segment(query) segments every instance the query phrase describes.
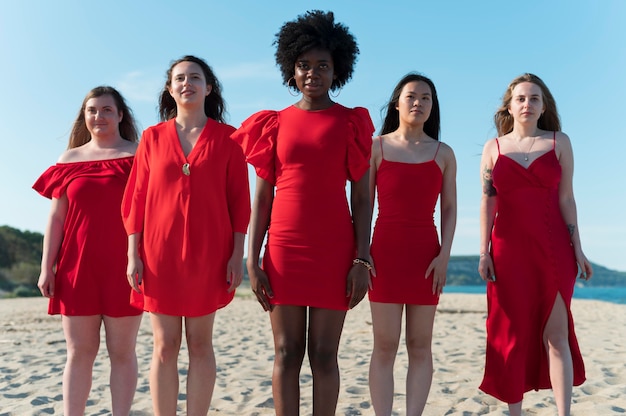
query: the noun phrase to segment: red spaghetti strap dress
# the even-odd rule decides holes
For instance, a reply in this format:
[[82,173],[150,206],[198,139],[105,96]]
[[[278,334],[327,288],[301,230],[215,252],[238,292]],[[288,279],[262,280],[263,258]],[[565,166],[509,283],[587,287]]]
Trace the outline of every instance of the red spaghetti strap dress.
[[115,159],[69,163],[58,163],[45,171],[33,185],[33,189],[48,198],[61,198],[65,193],[68,201],[68,209],[63,228],[63,239],[57,256],[54,297],[49,300],[48,313],[72,316],[104,315],[112,317],[134,316],[141,314],[142,310],[131,305],[129,301],[131,290],[126,278],[127,240],[119,211],[123,193],[133,161],[133,156]]
[[486,362],[484,376],[480,389],[504,402],[515,403],[521,401],[526,391],[551,388],[547,355],[543,341],[543,332],[558,292],[567,306],[570,347],[574,372],[574,385],[581,385],[585,379],[585,370],[575,333],[570,307],[577,271],[577,266],[567,227],[561,215],[558,190],[561,177],[561,167],[554,148],[538,158],[526,169],[503,153],[499,155],[492,172],[493,184],[497,192],[497,214],[492,232],[491,242],[496,281],[488,283],[487,290],[488,309]]
[[256,168],[257,175],[275,185],[275,194],[263,263],[275,296],[270,301],[275,305],[296,305],[347,311],[349,299],[346,295],[346,281],[356,250],[352,220],[346,196],[346,180],[358,181],[368,171],[371,148],[371,139],[374,128],[367,110],[363,108],[350,109],[335,103],[331,108],[319,111],[305,111],[293,106],[278,112],[264,111],[251,116],[232,137],[243,146],[248,162]]
[[[443,179],[441,169],[434,159],[423,163],[404,163],[385,160],[384,154],[376,175],[379,212],[375,227],[372,242],[371,253],[377,273],[372,282],[373,288],[368,292],[369,300],[373,302],[424,305],[436,305],[440,297],[432,291],[433,278],[432,273],[426,280],[425,273],[432,260],[439,254],[440,246],[437,230],[434,221],[434,211],[441,191]],[[380,140],[382,152],[382,137]]]
[[174,316],[193,317],[207,315],[225,306],[233,299],[234,293],[227,293],[227,263],[233,252],[233,232],[246,233],[250,212],[250,202],[247,169],[241,148],[228,137],[235,128],[209,119],[191,152],[185,158],[178,136],[174,119],[148,128],[143,134],[136,154],[136,158],[121,206],[127,234],[142,233],[140,255],[144,265],[144,278],[141,286],[143,298],[133,291],[133,301],[140,304],[143,299],[145,311]]

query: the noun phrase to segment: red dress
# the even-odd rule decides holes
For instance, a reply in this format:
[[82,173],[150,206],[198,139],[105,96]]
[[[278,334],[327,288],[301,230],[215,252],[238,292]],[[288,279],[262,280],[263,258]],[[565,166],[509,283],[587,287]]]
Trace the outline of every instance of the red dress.
[[527,169],[505,155],[500,153],[492,172],[493,184],[497,192],[497,214],[491,236],[492,252],[496,282],[488,282],[487,293],[488,304],[486,361],[484,377],[480,389],[504,402],[513,403],[521,401],[526,391],[550,388],[548,359],[543,340],[543,331],[558,292],[567,306],[568,315],[569,339],[574,371],[574,385],[581,385],[585,379],[585,370],[575,333],[570,307],[577,271],[577,266],[567,227],[562,217],[559,204],[559,185],[561,178],[561,167],[554,148],[535,160]]
[[56,261],[55,286],[54,297],[49,300],[48,313],[75,316],[104,315],[114,317],[141,315],[142,309],[131,306],[129,302],[131,289],[126,279],[127,239],[119,213],[123,193],[133,161],[133,156],[115,159],[69,163],[58,163],[45,171],[32,187],[44,197],[58,199],[67,194],[68,208],[63,228],[63,237]]
[[298,305],[347,311],[349,299],[346,295],[346,281],[356,250],[353,224],[346,196],[346,180],[358,181],[368,170],[371,151],[371,139],[374,128],[367,110],[363,108],[350,109],[335,103],[331,108],[320,111],[307,111],[291,106],[281,111],[262,111],[250,117],[232,137],[241,144],[249,162],[254,165],[258,176],[275,185],[275,193],[263,262],[263,268],[267,274],[275,296],[270,300],[273,305]]
[[[232,300],[234,293],[227,293],[227,263],[232,254],[234,232],[245,233],[249,221],[250,201],[246,163],[241,148],[228,137],[235,128],[209,119],[190,154],[185,158],[178,136],[174,119],[146,129],[142,136],[121,208],[127,234],[142,233],[140,255],[144,265],[142,288],[145,311],[175,316],[203,316],[225,306]],[[140,303],[142,297],[133,291],[134,301]],[[185,164],[189,165],[187,174],[182,170]]]
[[[388,161],[383,157],[376,175],[379,211],[372,240],[371,253],[377,273],[372,282],[373,288],[369,292],[369,300],[374,302],[421,305],[436,305],[440,297],[432,291],[433,273],[426,280],[425,273],[431,262],[440,253],[440,245],[434,219],[434,211],[442,188],[443,176],[441,170],[435,159],[440,143],[433,159],[423,163],[407,163]],[[382,137],[380,140],[382,153]]]

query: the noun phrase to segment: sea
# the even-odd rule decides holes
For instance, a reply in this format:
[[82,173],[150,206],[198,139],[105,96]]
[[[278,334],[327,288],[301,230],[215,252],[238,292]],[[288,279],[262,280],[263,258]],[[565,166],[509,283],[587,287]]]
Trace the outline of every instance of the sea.
[[[579,286],[578,284],[575,288],[573,297],[576,299],[589,299],[609,302],[619,304],[626,304],[626,286],[595,287],[591,286]],[[481,294],[486,294],[486,285],[454,286],[451,285],[444,288],[444,293],[458,293]]]

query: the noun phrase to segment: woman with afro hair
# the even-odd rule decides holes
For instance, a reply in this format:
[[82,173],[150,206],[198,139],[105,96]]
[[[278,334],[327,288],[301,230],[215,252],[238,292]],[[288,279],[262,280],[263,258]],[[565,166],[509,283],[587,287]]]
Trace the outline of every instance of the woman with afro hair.
[[[313,377],[313,415],[335,415],[339,389],[338,348],[346,311],[359,303],[366,294],[370,280],[369,237],[371,218],[369,206],[368,171],[374,127],[366,109],[345,107],[333,101],[328,93],[342,88],[350,78],[359,51],[355,39],[346,26],[335,22],[333,12],[310,11],[283,25],[275,37],[276,59],[286,87],[302,94],[298,102],[280,111],[262,111],[251,116],[232,137],[242,146],[248,162],[255,167],[257,178],[251,221],[247,267],[252,288],[264,310],[269,311],[275,346],[275,357],[272,383],[276,415],[295,415],[299,413],[299,376],[305,352],[307,351]],[[351,182],[350,206],[345,195],[346,180]],[[267,232],[262,268],[259,263],[261,248]]]

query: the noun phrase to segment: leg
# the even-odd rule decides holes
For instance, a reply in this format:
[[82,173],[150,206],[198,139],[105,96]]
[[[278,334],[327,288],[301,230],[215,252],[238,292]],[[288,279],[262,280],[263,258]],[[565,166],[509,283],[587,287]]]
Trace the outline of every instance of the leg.
[[272,379],[272,386],[275,410],[277,416],[291,416],[299,414],[299,401],[300,397],[299,376],[304,356],[306,341],[306,307],[280,305],[276,305],[270,313],[270,318],[274,339],[275,355]]
[[64,416],[85,415],[86,403],[91,389],[93,365],[98,352],[100,341],[100,327],[102,319],[101,315],[85,316],[65,316],[61,319],[66,341],[67,359],[63,377]]
[[401,332],[402,316],[404,305],[374,302],[370,302],[373,330],[374,343],[369,370],[369,383],[372,405],[377,416],[390,416],[392,412],[394,388],[393,368],[398,349]]
[[559,416],[568,416],[570,412],[572,394],[573,378],[573,367],[568,335],[568,314],[566,306],[560,294],[558,292],[544,331],[544,343],[548,352],[550,378],[557,406]]
[[121,317],[116,318],[104,316],[104,321],[106,336],[106,344],[111,364],[110,383],[112,402],[112,415],[127,416],[130,412],[131,407],[135,392],[137,383],[138,371],[137,359],[135,350],[137,334],[141,321],[142,315],[135,316]]
[[206,416],[208,413],[216,379],[216,363],[212,341],[215,313],[199,317],[186,317],[185,322],[186,338],[189,355],[189,367],[187,379],[187,416]]
[[150,388],[155,416],[176,416],[179,383],[177,366],[182,334],[182,317],[150,313],[153,333],[153,352],[150,373]]
[[520,402],[508,404],[509,414],[509,416],[522,416],[522,401],[520,401]]
[[342,311],[316,308],[310,308],[309,316],[308,345],[308,355],[311,367],[313,379],[313,416],[335,415],[339,391],[340,379],[337,358],[340,339],[346,312]]
[[421,415],[425,407],[432,381],[433,371],[432,352],[431,347],[433,327],[436,309],[436,305],[407,305],[406,320],[406,340],[409,362],[406,384],[407,415]]

